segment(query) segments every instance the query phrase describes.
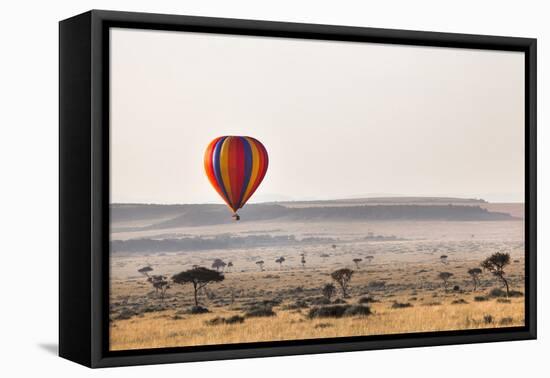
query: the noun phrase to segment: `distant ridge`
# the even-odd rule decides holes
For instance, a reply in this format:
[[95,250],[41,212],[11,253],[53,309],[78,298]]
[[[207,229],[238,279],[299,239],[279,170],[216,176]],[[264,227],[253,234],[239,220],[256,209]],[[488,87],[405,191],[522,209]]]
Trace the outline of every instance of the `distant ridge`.
[[[325,221],[400,220],[480,221],[499,220],[512,220],[516,218],[507,213],[490,211],[481,207],[486,201],[482,200],[449,198],[417,197],[407,197],[391,198],[383,198],[319,201],[249,204],[239,211],[241,222],[251,222],[275,220],[289,222]],[[150,230],[222,224],[233,222],[226,206],[213,204],[165,205],[151,204],[112,204],[111,209],[111,219],[114,227],[118,230]],[[140,226],[131,226],[131,222],[141,222]]]

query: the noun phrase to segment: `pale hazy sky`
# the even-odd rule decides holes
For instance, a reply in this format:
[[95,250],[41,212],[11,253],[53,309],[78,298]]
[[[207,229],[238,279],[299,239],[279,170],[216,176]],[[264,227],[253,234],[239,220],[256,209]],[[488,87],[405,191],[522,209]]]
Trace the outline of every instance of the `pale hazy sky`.
[[356,43],[120,29],[111,30],[111,202],[182,203],[222,202],[210,185],[203,171],[203,154],[208,143],[215,137],[225,135],[250,135],[260,140],[268,150],[270,163],[266,178],[250,202],[283,199],[326,199],[375,194],[479,197],[494,201],[523,201],[524,190],[524,53]]

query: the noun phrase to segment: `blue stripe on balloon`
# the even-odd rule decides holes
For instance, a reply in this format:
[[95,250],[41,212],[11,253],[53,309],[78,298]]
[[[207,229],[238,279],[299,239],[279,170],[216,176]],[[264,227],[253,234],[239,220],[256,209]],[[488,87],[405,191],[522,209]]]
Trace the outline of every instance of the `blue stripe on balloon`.
[[227,137],[225,135],[217,142],[214,149],[212,158],[213,164],[213,168],[216,180],[218,185],[222,191],[224,195],[226,200],[229,201],[229,197],[228,197],[226,189],[224,185],[221,173],[220,162],[220,155],[222,146]]
[[244,170],[244,174],[242,188],[238,204],[238,208],[241,208],[243,206],[242,202],[251,177],[252,171],[252,149],[247,139],[241,136],[240,138],[243,144],[244,150],[244,161],[245,165]]

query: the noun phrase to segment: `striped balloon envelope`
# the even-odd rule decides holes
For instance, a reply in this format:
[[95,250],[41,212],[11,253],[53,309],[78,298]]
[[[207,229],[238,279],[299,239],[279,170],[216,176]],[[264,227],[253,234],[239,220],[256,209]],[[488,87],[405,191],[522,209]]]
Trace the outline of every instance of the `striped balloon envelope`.
[[233,212],[236,220],[240,219],[237,210],[243,207],[254,193],[264,178],[268,167],[268,154],[263,144],[256,139],[246,136],[223,136],[213,139],[206,149],[204,159],[205,172],[211,184]]

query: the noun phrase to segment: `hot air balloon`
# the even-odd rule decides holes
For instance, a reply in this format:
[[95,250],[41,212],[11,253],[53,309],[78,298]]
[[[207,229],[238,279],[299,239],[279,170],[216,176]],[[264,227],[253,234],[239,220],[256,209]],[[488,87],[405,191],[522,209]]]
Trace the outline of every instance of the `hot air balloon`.
[[222,136],[212,140],[206,149],[204,157],[204,165],[206,174],[211,184],[232,211],[234,220],[239,220],[238,209],[242,208],[254,193],[264,178],[268,167],[268,155],[264,146],[256,139],[246,136]]

